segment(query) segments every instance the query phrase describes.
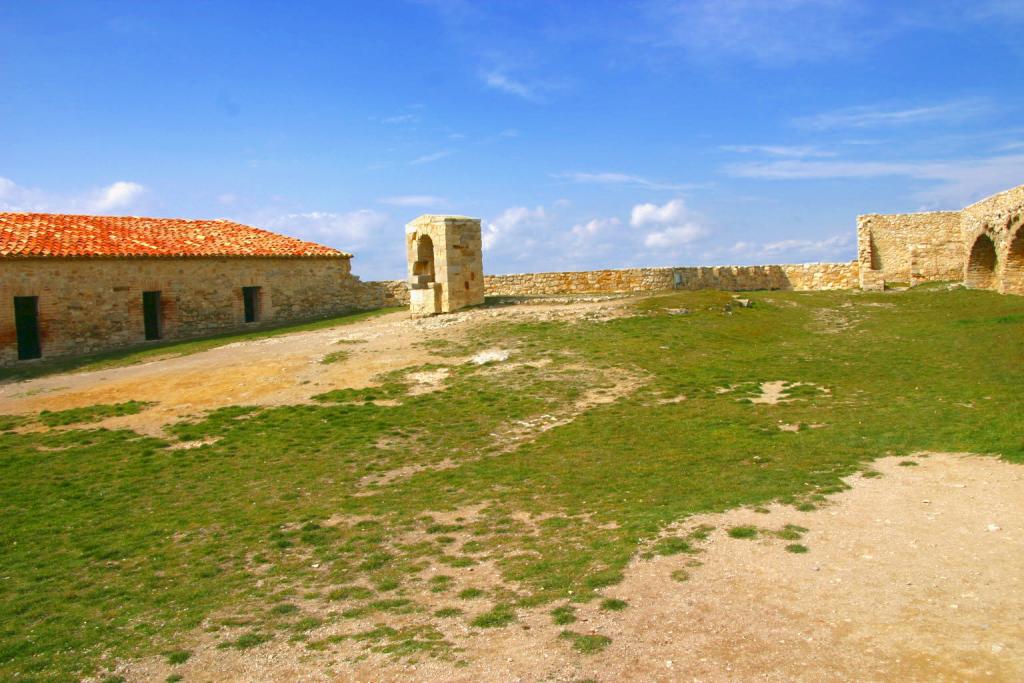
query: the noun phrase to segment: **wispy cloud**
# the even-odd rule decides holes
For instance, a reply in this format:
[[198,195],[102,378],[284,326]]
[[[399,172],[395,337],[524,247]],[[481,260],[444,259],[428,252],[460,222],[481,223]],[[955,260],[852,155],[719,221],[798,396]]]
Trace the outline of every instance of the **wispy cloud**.
[[401,195],[399,196],[385,197],[378,200],[382,204],[407,207],[432,207],[447,205],[447,200],[442,197],[430,195]]
[[449,150],[442,150],[440,151],[418,157],[408,162],[411,165],[420,165],[434,162],[450,156],[453,153]]
[[574,225],[571,229],[571,234],[580,238],[592,238],[608,229],[620,226],[622,222],[617,218],[616,217],[601,219],[593,219],[584,223]]
[[552,174],[553,178],[568,180],[577,183],[590,184],[623,185],[640,187],[657,190],[679,191],[696,187],[693,185],[653,181],[643,177],[615,172],[563,172]]
[[486,86],[495,90],[520,97],[529,100],[537,100],[538,96],[535,88],[521,81],[515,80],[509,77],[504,73],[500,71],[488,71],[481,74],[481,78]]
[[721,147],[721,150],[745,154],[763,154],[768,156],[802,158],[819,157],[832,157],[837,155],[833,152],[825,151],[813,146],[805,145],[796,146],[774,145],[727,145]]
[[419,119],[418,115],[409,113],[396,115],[381,119],[381,122],[387,124],[396,124],[417,123]]
[[784,66],[795,62],[814,61],[846,54],[878,40],[877,30],[864,20],[866,12],[860,4],[839,0],[774,0],[770,3],[759,0],[654,0],[649,5],[655,29],[665,35],[662,45],[682,47],[701,59],[741,59],[774,66]]
[[74,195],[62,195],[34,188],[23,187],[8,179],[0,177],[0,210],[30,212],[83,212],[103,214],[114,212],[122,212],[139,208],[147,192],[141,184],[129,181],[118,181],[101,188]]
[[744,241],[737,242],[723,252],[721,250],[710,252],[704,256],[718,258],[724,255],[733,262],[740,261],[750,263],[786,263],[816,261],[848,260],[853,257],[854,236],[850,231],[819,240],[793,239],[763,243]]
[[927,208],[956,208],[1020,183],[1024,176],[1024,154],[1011,154],[986,158],[970,158],[951,160],[919,161],[841,161],[782,160],[769,162],[755,162],[732,165],[726,169],[728,174],[737,177],[777,180],[833,179],[842,178],[873,178],[896,176],[934,182],[939,185],[917,192],[915,196],[926,203]]
[[991,104],[985,99],[965,99],[935,105],[904,108],[895,108],[878,105],[856,106],[796,119],[795,123],[799,126],[816,130],[886,127],[928,123],[958,123],[991,111]]
[[337,248],[346,249],[359,248],[373,242],[376,235],[386,229],[390,222],[390,217],[386,214],[368,208],[349,212],[312,211],[286,214],[264,218],[260,221],[261,225],[297,237],[324,243]]

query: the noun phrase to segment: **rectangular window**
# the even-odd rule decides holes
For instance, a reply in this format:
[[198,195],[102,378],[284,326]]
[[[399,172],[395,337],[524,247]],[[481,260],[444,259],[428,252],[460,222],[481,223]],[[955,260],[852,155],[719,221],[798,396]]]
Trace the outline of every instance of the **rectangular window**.
[[19,360],[37,359],[41,357],[41,340],[39,326],[39,316],[38,297],[32,296],[14,297],[15,321]]
[[257,322],[260,318],[260,298],[261,288],[257,286],[242,287],[244,310],[244,320],[246,323]]
[[156,340],[162,337],[163,329],[161,311],[161,291],[146,291],[142,293],[143,299],[144,328],[146,340]]

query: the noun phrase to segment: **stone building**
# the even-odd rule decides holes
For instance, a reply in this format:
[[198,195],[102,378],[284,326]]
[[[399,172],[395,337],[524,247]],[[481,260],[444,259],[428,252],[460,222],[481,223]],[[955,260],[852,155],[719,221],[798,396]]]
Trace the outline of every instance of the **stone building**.
[[0,365],[9,365],[22,360],[87,353],[167,339],[178,339],[273,323],[329,316],[353,309],[380,307],[386,294],[381,287],[369,286],[350,274],[350,254],[330,248],[224,220],[192,220],[13,213],[0,213]]
[[480,220],[461,216],[423,215],[406,225],[406,246],[410,303],[410,310],[414,316],[428,316],[438,313],[454,311],[465,307],[484,303],[484,281],[482,265],[482,240]]
[[871,214],[858,217],[858,256],[861,288],[881,290],[886,281],[913,284],[929,281],[962,281],[970,287],[995,290],[1003,293],[1024,294],[1024,185],[986,198],[959,211],[883,215]]

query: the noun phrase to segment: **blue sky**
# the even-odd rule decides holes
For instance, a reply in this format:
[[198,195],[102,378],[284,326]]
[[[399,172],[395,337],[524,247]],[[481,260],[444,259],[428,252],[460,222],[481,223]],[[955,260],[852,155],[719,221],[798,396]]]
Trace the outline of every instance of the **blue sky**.
[[838,0],[461,1],[246,2],[4,2],[0,12],[0,210],[230,218],[354,251],[353,271],[370,280],[404,275],[403,224],[421,213],[459,213],[483,218],[488,273],[651,265],[775,263],[852,259],[856,214],[956,208],[1024,181],[1024,2],[1017,0],[870,2]]

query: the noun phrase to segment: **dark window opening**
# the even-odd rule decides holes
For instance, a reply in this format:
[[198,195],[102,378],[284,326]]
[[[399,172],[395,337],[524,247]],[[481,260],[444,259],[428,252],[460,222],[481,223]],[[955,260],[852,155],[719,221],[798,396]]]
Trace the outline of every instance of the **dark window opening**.
[[37,359],[41,357],[41,343],[39,326],[38,297],[32,296],[25,297],[14,297],[15,321],[19,360]]
[[260,317],[260,296],[261,288],[257,286],[242,287],[244,308],[244,320],[246,323],[257,322]]
[[162,337],[163,329],[161,313],[161,291],[147,291],[143,293],[143,307],[145,340],[156,340]]

